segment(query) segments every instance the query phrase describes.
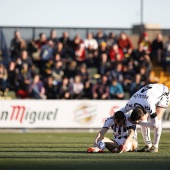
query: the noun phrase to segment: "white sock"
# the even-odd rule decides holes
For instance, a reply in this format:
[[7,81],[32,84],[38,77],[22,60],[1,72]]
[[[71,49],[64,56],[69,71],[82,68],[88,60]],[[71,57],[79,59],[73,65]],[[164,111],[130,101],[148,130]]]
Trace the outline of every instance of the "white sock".
[[162,129],[162,121],[160,120],[159,119],[158,128],[154,128],[154,145],[157,149],[158,148],[161,135]]
[[141,125],[141,129],[142,135],[146,146],[147,145],[149,147],[153,146],[152,145],[150,134],[150,128],[142,126]]

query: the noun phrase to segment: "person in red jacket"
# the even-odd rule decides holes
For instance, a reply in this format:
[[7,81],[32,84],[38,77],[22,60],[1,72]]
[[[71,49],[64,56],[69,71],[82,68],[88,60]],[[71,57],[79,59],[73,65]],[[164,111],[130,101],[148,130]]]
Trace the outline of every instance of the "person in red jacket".
[[130,56],[133,49],[133,46],[131,41],[123,31],[120,35],[120,38],[118,40],[118,44],[121,49],[122,49],[125,56],[126,57],[128,58]]

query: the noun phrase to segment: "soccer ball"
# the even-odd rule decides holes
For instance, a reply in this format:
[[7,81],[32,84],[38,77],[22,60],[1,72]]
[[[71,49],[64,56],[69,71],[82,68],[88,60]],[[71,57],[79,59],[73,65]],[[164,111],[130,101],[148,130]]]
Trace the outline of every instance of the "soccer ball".
[[98,147],[103,150],[104,150],[106,146],[104,142],[100,141],[98,144]]

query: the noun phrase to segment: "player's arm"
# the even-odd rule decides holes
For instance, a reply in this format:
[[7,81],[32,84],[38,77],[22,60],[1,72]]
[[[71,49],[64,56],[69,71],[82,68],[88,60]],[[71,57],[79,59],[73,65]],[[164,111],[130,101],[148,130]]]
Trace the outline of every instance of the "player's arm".
[[108,130],[108,128],[102,128],[101,131],[98,132],[96,137],[94,141],[94,147],[98,147],[98,143],[104,138],[104,136]]
[[[127,149],[128,143],[131,142],[132,139],[134,135],[134,131],[136,131],[134,129],[136,128],[132,127],[128,130],[128,136],[126,140],[123,145],[124,151],[128,150]],[[136,126],[135,125],[135,127],[136,127]]]
[[151,119],[150,118],[150,122],[145,122],[139,121],[139,125],[147,127],[157,128],[159,123],[157,114],[155,113],[154,113],[150,115]]

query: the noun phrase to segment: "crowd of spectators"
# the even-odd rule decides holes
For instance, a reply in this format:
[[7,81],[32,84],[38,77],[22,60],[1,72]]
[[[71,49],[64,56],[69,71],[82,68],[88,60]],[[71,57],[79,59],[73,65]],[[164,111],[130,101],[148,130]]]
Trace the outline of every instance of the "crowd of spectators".
[[[14,34],[10,47],[10,57],[11,59],[7,66],[3,65],[3,60],[0,64],[0,89],[3,93],[7,90],[11,91],[15,91],[17,97],[23,99],[27,98],[34,99],[122,99],[126,98],[126,94],[131,95],[143,86],[149,83],[155,83],[150,81],[150,73],[152,70],[152,63],[155,59],[158,65],[162,65],[165,70],[170,64],[170,36],[168,39],[166,44],[163,44],[162,38],[162,34],[158,34],[155,40],[151,42],[147,33],[145,31],[138,42],[138,48],[133,47],[131,40],[125,32],[121,32],[120,36],[113,33],[106,35],[102,30],[98,30],[96,35],[90,32],[89,32],[84,40],[78,33],[73,39],[70,39],[68,32],[63,32],[62,37],[58,37],[56,30],[51,30],[49,37],[43,33],[40,34],[38,39],[28,42],[23,39],[18,29]],[[95,75],[91,75],[91,70],[96,70]]]

